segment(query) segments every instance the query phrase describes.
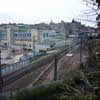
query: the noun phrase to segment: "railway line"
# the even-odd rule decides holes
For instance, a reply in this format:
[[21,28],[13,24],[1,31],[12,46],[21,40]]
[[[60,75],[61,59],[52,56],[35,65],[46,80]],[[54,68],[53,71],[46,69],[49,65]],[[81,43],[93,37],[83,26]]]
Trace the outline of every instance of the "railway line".
[[[10,84],[11,84],[22,78],[24,76],[28,74],[29,73],[34,73],[35,78],[36,77],[35,73],[36,74],[35,72],[38,72],[39,68],[41,72],[43,67],[43,71],[44,69],[44,64],[45,66],[52,60],[52,56],[48,56],[48,57],[36,63],[28,65],[28,66],[20,70],[10,74],[6,76],[2,76],[3,80],[3,86],[4,88],[8,86],[10,86]],[[40,73],[39,71],[38,75]]]
[[[47,79],[48,74],[50,74],[50,72],[54,70],[55,63],[53,59],[53,63],[52,61],[48,66],[39,76],[40,77],[35,78],[37,79],[31,84],[34,86],[38,86],[42,84],[43,83],[45,83],[44,80]],[[70,52],[74,52],[78,49],[80,45],[79,46],[79,42],[78,42],[74,45],[72,46],[74,47],[72,47],[66,51],[63,52],[62,50],[61,54],[57,57],[58,62],[61,58],[62,57],[67,53]],[[54,78],[54,73],[53,71],[52,80],[49,79],[49,81],[52,81]],[[59,68],[60,69],[58,65],[57,72],[59,72]],[[73,57],[73,56],[72,55],[72,57]],[[71,58],[70,57],[70,59],[71,59]]]
[[[54,66],[54,60],[43,70],[32,84],[33,86],[37,86],[43,83],[43,82],[47,77],[49,73],[53,70]],[[52,80],[54,78],[53,74],[52,76]]]
[[[25,67],[20,70],[17,70],[17,71],[6,76],[2,76],[3,80],[3,89],[1,89],[5,92],[6,91],[14,91],[19,88],[24,88],[31,84],[35,86],[36,85],[38,85],[42,83],[45,79],[48,74],[48,72],[49,74],[52,69],[53,71],[54,63],[54,55],[51,55],[46,58],[36,63],[32,64],[29,65]],[[60,59],[64,54],[69,52],[71,49],[76,47],[77,45],[79,48],[79,42],[77,42],[73,44],[69,50],[68,48],[60,52],[61,55],[58,55],[58,59]]]
[[[54,60],[45,68],[47,69],[44,69],[36,79],[32,84],[34,86],[38,86],[45,83],[44,81],[45,81],[50,73],[50,72],[54,70],[55,63]],[[59,54],[60,57],[56,58],[59,60],[61,60],[59,59],[71,50],[68,50],[69,51],[62,52],[60,56]],[[74,51],[75,50],[79,47],[77,45],[79,44],[77,44],[74,48],[73,46],[73,50],[72,49],[71,52],[75,52]],[[53,81],[54,77],[54,71],[52,77],[49,78],[49,81]],[[58,72],[60,68],[58,66],[57,70]],[[50,79],[51,78],[53,79]]]
[[18,79],[14,82],[10,84],[5,86],[3,89],[3,91],[15,91],[16,89],[20,89],[21,88],[22,89],[28,86],[29,85],[31,85],[29,84],[36,80],[37,76],[38,78],[38,74],[39,76],[41,72],[44,71],[44,68],[45,70],[48,65],[46,65],[41,67],[40,67],[35,70],[34,70],[26,75],[23,75],[25,76]]

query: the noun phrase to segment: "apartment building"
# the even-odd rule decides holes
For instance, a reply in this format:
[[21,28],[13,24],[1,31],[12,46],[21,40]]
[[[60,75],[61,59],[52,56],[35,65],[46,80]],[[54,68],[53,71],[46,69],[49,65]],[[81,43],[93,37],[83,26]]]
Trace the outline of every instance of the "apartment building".
[[17,31],[13,32],[15,31],[10,31],[10,28],[8,28],[5,32],[1,31],[0,32],[0,44],[3,45],[7,46],[8,47],[13,47],[11,46],[15,45],[23,47],[30,49],[32,49],[34,44],[36,45],[38,41],[38,31],[35,29],[30,29],[26,32],[19,32]]
[[26,31],[28,32],[15,32],[11,33],[14,35],[12,35],[13,39],[13,45],[16,45],[24,47],[28,49],[32,49],[34,44],[36,45],[38,41],[38,31],[35,29],[31,29],[31,30]]

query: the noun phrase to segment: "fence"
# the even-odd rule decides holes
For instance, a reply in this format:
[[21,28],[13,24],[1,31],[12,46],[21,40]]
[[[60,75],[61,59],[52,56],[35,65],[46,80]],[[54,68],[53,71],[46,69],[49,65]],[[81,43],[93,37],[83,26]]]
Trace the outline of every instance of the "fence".
[[29,64],[29,60],[24,60],[26,61],[22,61],[9,65],[2,66],[1,71],[1,75],[4,76],[16,71],[19,70],[24,67],[28,65]]

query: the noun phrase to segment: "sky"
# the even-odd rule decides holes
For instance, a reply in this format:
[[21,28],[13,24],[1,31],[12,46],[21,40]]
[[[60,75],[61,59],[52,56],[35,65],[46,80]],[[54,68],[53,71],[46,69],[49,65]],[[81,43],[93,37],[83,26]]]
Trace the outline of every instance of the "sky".
[[[47,23],[51,22],[51,20],[54,22],[58,23],[62,20],[66,21],[64,22],[69,22],[74,18],[76,18],[80,16],[80,15],[83,11],[83,10],[87,9],[87,8],[82,1],[83,0],[0,0],[0,23],[18,23],[33,24],[40,23],[42,22]],[[82,15],[81,18],[83,17]]]

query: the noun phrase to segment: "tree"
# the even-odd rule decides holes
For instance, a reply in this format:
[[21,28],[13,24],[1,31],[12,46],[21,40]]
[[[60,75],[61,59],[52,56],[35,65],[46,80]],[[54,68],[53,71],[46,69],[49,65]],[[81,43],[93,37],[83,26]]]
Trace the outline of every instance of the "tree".
[[93,24],[93,22],[97,24],[97,29],[100,29],[100,0],[82,0],[86,2],[86,4],[89,8],[86,12],[85,14],[88,16],[94,16],[96,18],[94,20],[90,18],[89,21],[90,23],[90,20]]
[[92,4],[94,6],[98,6],[96,7],[100,8],[100,0],[85,0],[88,4]]
[[96,0],[96,3],[98,3],[98,7],[100,7],[100,0]]

